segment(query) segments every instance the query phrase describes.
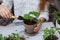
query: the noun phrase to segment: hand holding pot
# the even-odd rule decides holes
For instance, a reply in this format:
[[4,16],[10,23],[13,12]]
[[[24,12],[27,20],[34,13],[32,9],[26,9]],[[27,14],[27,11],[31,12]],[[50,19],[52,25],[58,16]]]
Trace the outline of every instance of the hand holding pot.
[[34,32],[38,32],[41,26],[45,19],[42,17],[38,20],[42,20],[41,21],[39,24],[38,22],[35,28],[34,27]]
[[38,23],[34,29],[34,32],[38,32],[42,24],[43,23]]

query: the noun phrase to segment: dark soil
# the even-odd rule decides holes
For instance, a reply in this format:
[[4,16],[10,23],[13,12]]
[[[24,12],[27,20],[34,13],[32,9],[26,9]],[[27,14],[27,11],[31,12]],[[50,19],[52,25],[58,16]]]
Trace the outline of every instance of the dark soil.
[[24,20],[24,23],[28,25],[33,25],[37,23],[36,21],[32,20]]
[[25,40],[26,39],[21,37],[21,40]]
[[45,40],[57,40],[58,38],[58,37],[54,35],[52,35],[48,36]]
[[5,26],[13,22],[14,19],[6,18],[4,18],[0,16],[0,26]]
[[34,18],[31,20],[27,20],[25,19],[21,16],[19,16],[18,19],[20,20],[24,20],[24,23],[28,25],[33,25],[37,23],[38,22],[34,21],[38,19]]

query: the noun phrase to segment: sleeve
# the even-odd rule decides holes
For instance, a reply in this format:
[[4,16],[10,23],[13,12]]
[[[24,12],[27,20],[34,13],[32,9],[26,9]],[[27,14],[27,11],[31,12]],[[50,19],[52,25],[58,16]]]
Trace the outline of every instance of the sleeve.
[[3,1],[2,5],[6,5],[9,9],[10,10],[11,10],[13,2],[13,0],[1,0]]
[[44,11],[40,12],[40,14],[38,18],[38,19],[42,17],[46,19],[47,22],[49,20],[49,16],[48,5],[49,5],[48,1],[45,7]]

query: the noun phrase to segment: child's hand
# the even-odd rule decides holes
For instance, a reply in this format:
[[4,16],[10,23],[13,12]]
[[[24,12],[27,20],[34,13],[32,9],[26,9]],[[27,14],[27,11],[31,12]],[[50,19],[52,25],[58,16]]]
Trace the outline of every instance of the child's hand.
[[41,20],[41,22],[37,24],[35,28],[34,27],[34,32],[38,32],[41,26],[45,19],[42,17],[38,20]]
[[38,32],[42,24],[43,23],[39,23],[39,25],[38,23],[34,29],[34,32]]

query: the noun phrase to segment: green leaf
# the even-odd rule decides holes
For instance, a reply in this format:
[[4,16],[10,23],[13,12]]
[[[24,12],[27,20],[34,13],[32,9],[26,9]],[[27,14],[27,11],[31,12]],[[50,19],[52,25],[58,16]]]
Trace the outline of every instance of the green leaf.
[[24,14],[24,19],[28,19],[27,20],[34,18],[28,14]]
[[1,33],[0,36],[0,40],[3,40],[3,37]]
[[23,17],[25,20],[29,20],[32,21],[34,17],[35,18],[38,20],[33,20],[36,22],[40,22],[37,18],[39,15],[39,13],[35,11],[32,11],[26,14],[25,13]]
[[16,37],[17,35],[16,39],[18,40],[21,40],[19,34],[17,32]]
[[49,29],[47,27],[44,31],[44,34],[49,34]]
[[8,37],[4,36],[4,40],[8,39],[6,38]]
[[60,30],[60,28],[52,27],[50,29],[46,28],[47,29],[43,30],[44,32],[43,36],[44,40],[47,36],[51,35],[54,35],[57,30]]
[[50,36],[51,35],[54,35],[55,31],[52,27],[49,31]]
[[47,36],[48,38],[48,35],[46,34],[42,36],[44,37],[42,38],[46,39]]
[[60,28],[56,28],[56,30],[60,30]]
[[34,11],[28,13],[31,14],[32,14],[37,17],[39,14],[38,12]]
[[60,11],[54,11],[53,15],[55,16],[56,20],[60,19]]

